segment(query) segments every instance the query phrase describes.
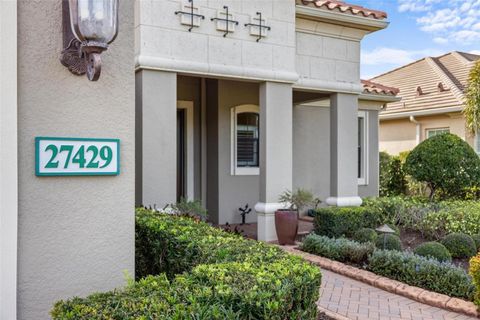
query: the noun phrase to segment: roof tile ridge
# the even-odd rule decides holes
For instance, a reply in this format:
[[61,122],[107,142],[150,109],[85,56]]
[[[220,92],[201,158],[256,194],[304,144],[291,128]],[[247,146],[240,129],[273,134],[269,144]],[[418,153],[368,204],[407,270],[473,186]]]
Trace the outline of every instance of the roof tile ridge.
[[451,54],[458,60],[463,63],[468,65],[473,63],[476,61],[472,61],[465,57],[462,53],[457,51],[453,51]]
[[463,90],[459,87],[458,82],[455,78],[455,80],[451,79],[455,77],[436,59],[431,57],[426,57],[426,61],[433,70],[440,78],[449,87],[451,92],[460,103],[464,103],[465,97]]

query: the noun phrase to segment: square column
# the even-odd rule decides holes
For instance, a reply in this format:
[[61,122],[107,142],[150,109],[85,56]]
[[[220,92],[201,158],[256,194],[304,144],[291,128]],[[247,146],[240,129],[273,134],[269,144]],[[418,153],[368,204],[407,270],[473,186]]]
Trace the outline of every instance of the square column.
[[176,139],[177,123],[177,74],[172,72],[142,70],[136,74],[136,205],[155,206],[160,209],[168,204],[176,202],[177,169],[177,143]]
[[362,201],[358,194],[358,117],[358,95],[339,93],[331,95],[330,116],[330,157],[331,161],[330,176],[330,196],[326,201],[327,204],[333,206],[360,206]]
[[258,240],[267,241],[272,241],[277,239],[275,228],[274,215],[275,211],[285,206],[282,204],[278,203],[278,198],[283,192],[292,188],[292,168],[293,164],[292,155],[292,116],[293,112],[292,95],[292,86],[288,84],[265,82],[260,85],[260,193],[259,202],[255,207],[258,219]]

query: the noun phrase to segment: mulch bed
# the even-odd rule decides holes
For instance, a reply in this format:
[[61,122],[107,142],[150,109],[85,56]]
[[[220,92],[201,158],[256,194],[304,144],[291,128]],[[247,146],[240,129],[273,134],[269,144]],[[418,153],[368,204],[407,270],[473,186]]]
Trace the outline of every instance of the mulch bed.
[[[426,242],[431,241],[424,238],[420,232],[416,231],[405,230],[401,230],[401,236],[400,236],[402,244],[404,250],[413,252],[416,247],[421,244]],[[453,259],[453,264],[464,269],[468,272],[469,268],[469,259]]]

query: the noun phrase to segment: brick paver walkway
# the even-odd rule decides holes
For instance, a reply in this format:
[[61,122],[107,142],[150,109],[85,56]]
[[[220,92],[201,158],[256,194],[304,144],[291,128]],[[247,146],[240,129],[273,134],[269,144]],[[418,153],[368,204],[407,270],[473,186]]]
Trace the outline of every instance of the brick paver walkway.
[[415,301],[371,286],[347,277],[322,269],[322,278],[321,297],[318,303],[320,307],[329,311],[353,320],[421,320],[425,319],[434,320],[442,320],[453,319],[457,320],[474,319],[478,319],[420,303]]

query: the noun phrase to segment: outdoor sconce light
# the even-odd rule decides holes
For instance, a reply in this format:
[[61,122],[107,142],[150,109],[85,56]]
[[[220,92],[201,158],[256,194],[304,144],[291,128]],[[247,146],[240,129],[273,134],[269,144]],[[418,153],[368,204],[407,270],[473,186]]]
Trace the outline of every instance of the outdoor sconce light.
[[65,66],[73,73],[77,75],[82,75],[86,73],[89,81],[98,81],[101,71],[101,53],[108,49],[108,45],[114,41],[118,33],[118,14],[119,0],[63,0],[63,37],[64,49],[61,56],[61,62]]

